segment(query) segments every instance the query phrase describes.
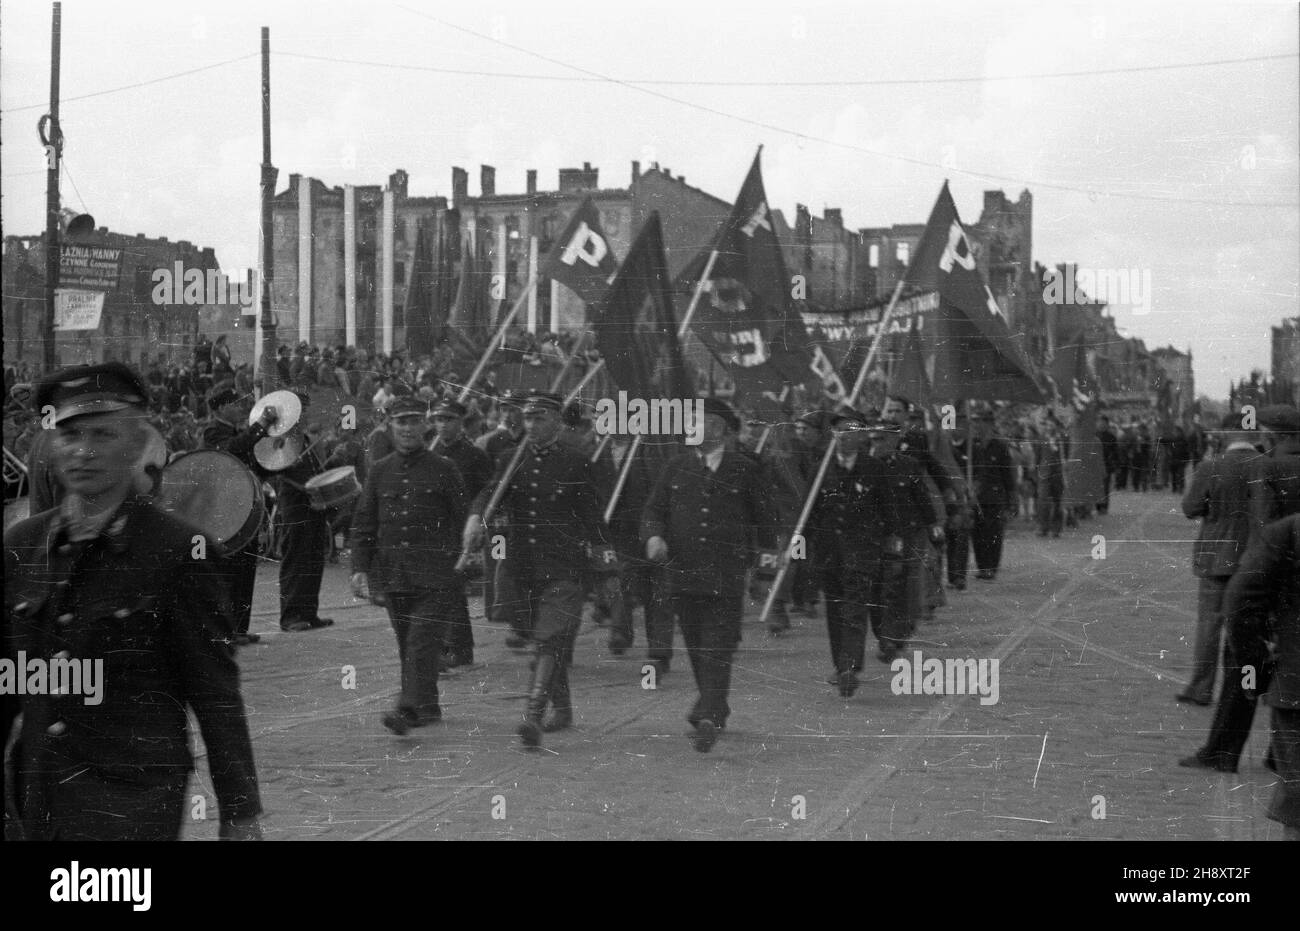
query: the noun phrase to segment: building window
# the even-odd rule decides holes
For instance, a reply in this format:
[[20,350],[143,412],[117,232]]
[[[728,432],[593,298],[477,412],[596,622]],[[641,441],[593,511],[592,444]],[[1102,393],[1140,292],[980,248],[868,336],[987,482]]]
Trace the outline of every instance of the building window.
[[878,243],[874,243],[869,246],[868,259],[868,264],[870,268],[879,268],[880,247]]
[[908,264],[910,260],[910,244],[907,242],[900,242],[896,244],[895,251],[896,261],[904,265]]

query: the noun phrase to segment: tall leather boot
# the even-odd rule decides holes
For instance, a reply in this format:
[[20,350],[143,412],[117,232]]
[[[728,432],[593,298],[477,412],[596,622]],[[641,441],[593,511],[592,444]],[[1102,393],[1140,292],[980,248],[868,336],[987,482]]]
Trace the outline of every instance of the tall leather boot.
[[567,643],[561,649],[557,662],[550,696],[552,708],[552,712],[542,728],[545,732],[550,733],[571,728],[573,723],[572,703],[569,682],[569,668],[572,662],[573,644]]
[[531,749],[541,745],[542,718],[551,693],[552,682],[558,663],[556,655],[549,650],[544,649],[539,655],[535,669],[523,721],[517,731],[524,746]]

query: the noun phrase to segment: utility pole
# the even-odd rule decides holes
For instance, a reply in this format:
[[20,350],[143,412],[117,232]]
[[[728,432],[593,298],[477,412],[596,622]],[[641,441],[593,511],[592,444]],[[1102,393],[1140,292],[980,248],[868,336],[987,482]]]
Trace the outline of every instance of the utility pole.
[[278,377],[276,362],[277,344],[276,325],[272,311],[272,288],[274,260],[272,207],[278,171],[271,163],[270,80],[270,50],[269,27],[261,27],[262,94],[262,127],[263,155],[261,169],[261,238],[262,252],[261,299],[261,323],[262,335],[261,378],[263,395],[276,389]]
[[52,16],[51,51],[50,112],[39,122],[38,131],[46,151],[47,169],[47,205],[45,303],[43,326],[43,366],[47,374],[56,366],[55,328],[56,298],[60,268],[60,241],[59,232],[60,210],[59,176],[63,141],[59,119],[60,77],[61,2],[54,2]]

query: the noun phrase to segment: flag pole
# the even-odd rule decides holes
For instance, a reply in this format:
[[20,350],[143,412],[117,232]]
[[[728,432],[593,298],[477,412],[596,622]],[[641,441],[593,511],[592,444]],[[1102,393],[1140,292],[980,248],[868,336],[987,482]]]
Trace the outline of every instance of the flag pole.
[[622,467],[616,484],[613,490],[604,514],[604,518],[606,525],[610,522],[617,504],[627,480],[636,454],[644,439],[644,434],[637,434],[634,438]]
[[679,327],[677,336],[678,340],[684,339],[689,331],[690,325],[704,288],[708,281],[719,254],[718,249],[713,249],[700,278],[697,283],[690,303]]
[[[774,426],[770,424],[766,426],[754,451],[754,455],[760,455],[764,448],[771,432]],[[783,403],[788,395],[791,387],[789,383],[787,383],[778,399],[778,403]]]
[[596,364],[591,367],[579,382],[565,397],[564,401],[565,405],[575,400],[578,396],[583,388],[595,377],[597,373],[603,369],[605,363],[604,359],[600,359]]
[[488,362],[496,350],[497,343],[503,341],[507,331],[514,321],[536,282],[536,276],[533,276],[525,287],[516,298],[509,312],[501,322],[496,333],[488,344],[486,349],[461,391],[457,401],[463,404],[467,400],[472,392],[473,386],[487,366]]
[[612,434],[605,434],[599,441],[596,448],[592,454],[589,461],[594,464],[598,460],[605,449],[610,443],[612,438]]
[[[835,452],[837,444],[833,431],[825,452],[783,556],[776,576],[771,585],[760,616],[760,623],[765,623],[771,611],[790,565],[791,554],[796,540],[801,537]],[[850,408],[854,406],[863,387],[868,373],[879,351],[889,320],[892,315],[906,280],[905,275],[897,284],[881,320],[875,337],[860,370],[850,395],[846,398],[845,405]]]
[[[498,508],[508,486],[518,468],[528,445],[526,434],[516,446],[513,455],[481,516],[482,525],[486,528],[490,519]],[[554,393],[559,387],[572,364],[578,357],[581,347],[587,336],[585,331],[579,343],[551,384],[551,392]],[[470,556],[467,552],[461,554],[455,566],[456,571],[463,571],[468,563]],[[520,305],[518,300],[511,313],[517,313]],[[570,402],[566,399],[565,406]]]

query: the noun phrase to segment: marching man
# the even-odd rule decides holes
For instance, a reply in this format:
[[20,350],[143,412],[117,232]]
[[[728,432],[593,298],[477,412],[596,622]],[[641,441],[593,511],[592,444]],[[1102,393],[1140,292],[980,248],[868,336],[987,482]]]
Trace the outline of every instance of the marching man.
[[397,639],[401,670],[401,692],[396,708],[382,718],[384,726],[395,734],[442,720],[437,680],[444,647],[452,625],[464,619],[464,583],[454,568],[460,551],[460,530],[466,518],[467,503],[461,474],[450,460],[426,449],[423,438],[427,403],[406,395],[391,403],[390,420],[395,452],[371,466],[353,518],[353,558],[352,591],[359,597],[369,597],[386,607]]
[[675,458],[657,481],[643,512],[642,529],[648,559],[665,565],[666,594],[676,610],[700,695],[688,716],[696,751],[709,752],[730,713],[727,697],[730,687],[732,658],[740,640],[747,574],[757,548],[772,549],[775,545],[774,517],[769,508],[770,493],[762,478],[763,468],[747,455],[727,449],[727,439],[739,429],[739,419],[725,402],[710,397],[704,400],[705,425],[702,445]]

